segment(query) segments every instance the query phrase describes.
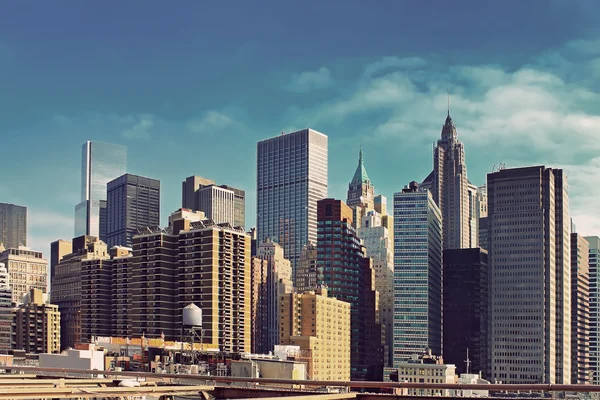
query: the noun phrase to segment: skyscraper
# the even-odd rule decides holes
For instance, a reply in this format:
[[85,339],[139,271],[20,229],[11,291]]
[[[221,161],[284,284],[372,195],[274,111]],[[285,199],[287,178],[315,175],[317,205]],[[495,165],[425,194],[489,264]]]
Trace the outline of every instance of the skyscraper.
[[86,141],[82,147],[81,184],[81,201],[75,208],[75,232],[74,237],[85,235],[95,236],[105,241],[107,231],[106,210],[107,183],[112,180],[126,173],[127,157],[127,150],[125,146],[92,141]]
[[375,288],[379,295],[379,321],[385,330],[384,363],[385,366],[390,366],[393,359],[393,313],[394,295],[393,291],[394,273],[394,252],[392,235],[386,226],[382,224],[382,216],[374,210],[370,210],[363,216],[358,228],[358,236],[362,240],[366,250],[366,256],[372,258],[372,264],[375,274]]
[[3,244],[5,248],[16,248],[27,245],[27,207],[12,204],[0,203],[0,244]]
[[349,185],[347,196],[347,204],[353,211],[353,220],[356,228],[360,226],[363,216],[365,216],[367,212],[374,209],[374,188],[367,174],[364,164],[362,148],[361,146],[359,153],[358,166]]
[[282,246],[286,258],[292,262],[294,275],[296,265],[305,244],[317,242],[317,201],[327,197],[328,157],[328,136],[311,129],[304,129],[298,131],[278,136],[258,142],[257,147],[257,229],[259,242],[263,242],[266,238],[270,238]]
[[442,216],[429,190],[418,188],[418,184],[414,181],[400,192],[394,194],[394,322],[393,367],[405,362],[415,354],[421,354],[427,348],[437,355],[442,353]]
[[600,237],[596,236],[585,237],[589,245],[589,306],[590,310],[589,333],[589,367],[592,372],[592,378],[590,383],[595,384],[600,384],[600,278]]
[[589,371],[589,351],[590,315],[589,266],[589,245],[588,241],[578,234],[572,228],[571,237],[571,384],[585,384],[590,382]]
[[378,295],[375,289],[375,274],[365,250],[352,223],[352,211],[343,201],[329,198],[318,201],[317,270],[322,273],[323,280],[317,284],[326,286],[331,296],[351,304],[351,376],[353,380],[381,380],[383,371],[383,349],[381,333],[381,327],[378,322]]
[[107,225],[106,242],[109,248],[115,246],[133,246],[133,238],[138,229],[150,226],[158,226],[160,222],[160,180],[129,174],[125,174],[107,183]]
[[571,278],[567,180],[562,170],[538,166],[501,170],[487,175],[488,201],[488,247],[492,286],[491,299],[491,379],[509,383],[554,383],[567,384],[571,382]]
[[471,248],[471,239],[470,218],[467,171],[465,159],[465,152],[463,143],[459,141],[456,129],[448,110],[448,114],[441,132],[441,137],[434,150],[434,162],[433,170],[420,186],[431,190],[432,196],[442,213],[444,238],[444,249]]
[[[479,248],[471,249],[448,249],[443,252],[443,355],[445,363],[457,365],[457,374],[468,373],[481,373],[487,376],[488,370],[488,325],[489,321],[488,308],[489,297],[488,292],[489,283],[488,276],[488,256],[487,251]],[[469,366],[465,363],[469,358]]]
[[191,176],[182,182],[182,207],[196,211],[201,211],[205,213],[206,217],[213,220],[217,223],[228,223],[235,227],[245,227],[245,191],[228,185],[216,185],[215,181],[197,176]]

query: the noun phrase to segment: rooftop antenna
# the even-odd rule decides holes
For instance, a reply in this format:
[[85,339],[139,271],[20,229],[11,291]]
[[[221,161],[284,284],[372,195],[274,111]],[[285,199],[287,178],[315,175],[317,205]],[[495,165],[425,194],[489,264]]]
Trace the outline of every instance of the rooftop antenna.
[[447,107],[448,115],[449,117],[450,101],[450,94],[449,96],[450,90],[448,85],[447,92],[447,100],[448,105]]
[[471,361],[469,359],[469,350],[467,347],[467,356],[465,361],[466,367],[466,373],[469,374],[470,367]]
[[284,134],[285,136],[285,132],[283,129],[281,132],[282,137]]

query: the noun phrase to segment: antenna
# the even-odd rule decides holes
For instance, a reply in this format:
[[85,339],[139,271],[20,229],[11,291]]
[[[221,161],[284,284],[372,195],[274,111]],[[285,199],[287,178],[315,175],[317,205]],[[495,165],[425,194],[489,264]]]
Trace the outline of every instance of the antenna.
[[450,101],[450,89],[448,85],[447,92],[447,103],[448,103],[447,107],[448,115],[449,117]]
[[466,367],[466,373],[469,374],[469,372],[471,361],[469,359],[469,350],[467,347],[467,356],[465,361]]
[[281,136],[285,135],[285,131],[283,129],[281,132]]

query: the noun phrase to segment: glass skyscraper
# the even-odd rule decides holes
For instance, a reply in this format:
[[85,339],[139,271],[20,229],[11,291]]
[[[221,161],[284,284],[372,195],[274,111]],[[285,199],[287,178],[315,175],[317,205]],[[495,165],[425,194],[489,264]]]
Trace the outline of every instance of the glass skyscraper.
[[138,229],[160,225],[160,180],[129,174],[125,174],[107,183],[107,232],[105,241],[109,248],[115,246],[133,247],[133,238]]
[[419,190],[416,181],[412,183],[401,192],[394,194],[394,253],[393,360],[394,367],[404,362],[413,355],[422,353],[429,347],[434,355],[441,355],[442,349],[442,215],[429,190]]
[[98,237],[102,240],[106,240],[107,226],[106,202],[107,194],[107,183],[112,180],[126,173],[127,155],[127,150],[125,146],[99,142],[86,141],[82,147],[81,184],[81,201],[75,208],[75,222],[74,237],[89,235]]
[[317,201],[327,197],[328,161],[328,136],[311,129],[304,129],[258,142],[257,147],[257,228],[259,244],[264,242],[266,238],[270,238],[282,246],[286,258],[292,262],[294,277],[295,269],[303,247],[310,242],[315,244],[317,239]]
[[600,254],[600,237],[596,236],[585,237],[589,244],[589,338],[589,367],[592,372],[590,383],[596,385],[600,384],[600,282],[599,278]]

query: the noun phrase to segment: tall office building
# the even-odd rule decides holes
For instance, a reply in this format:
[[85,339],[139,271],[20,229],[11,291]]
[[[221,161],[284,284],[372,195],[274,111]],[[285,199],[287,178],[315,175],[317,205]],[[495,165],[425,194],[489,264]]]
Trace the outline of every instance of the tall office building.
[[300,346],[300,354],[296,355],[295,360],[307,361],[307,372],[309,379],[316,380],[345,381],[350,380],[351,350],[351,305],[346,302],[328,296],[327,288],[319,288],[314,291],[299,293],[288,293],[280,296],[281,316],[280,344],[286,345]]
[[[488,251],[478,248],[472,249],[448,249],[443,252],[443,354],[445,363],[457,365],[456,373],[488,374],[488,325],[489,321],[488,308],[488,288],[489,284],[488,275]],[[468,358],[469,364],[465,364]]]
[[116,246],[126,246],[131,247],[133,243],[133,238],[138,229],[150,226],[158,226],[160,222],[160,180],[129,174],[125,174],[107,183],[107,227],[106,242],[109,248]]
[[35,288],[40,290],[44,293],[48,293],[48,261],[43,256],[42,252],[30,250],[29,248],[22,246],[18,248],[10,248],[0,253],[0,263],[4,263],[8,269],[10,280],[10,286],[12,290],[14,303],[21,303],[23,296],[29,293],[30,289]]
[[365,216],[367,212],[374,209],[374,188],[369,178],[364,165],[362,146],[359,152],[358,166],[349,185],[347,196],[347,204],[353,211],[353,220],[355,224],[355,228],[359,227],[363,217]]
[[400,192],[394,194],[394,320],[393,367],[405,362],[415,354],[421,354],[427,347],[435,354],[442,354],[442,215],[429,190],[425,189],[420,190],[417,183],[413,181]]
[[590,382],[589,353],[590,319],[589,260],[589,245],[588,241],[578,234],[577,235],[574,225],[570,236],[571,242],[571,384],[585,384]]
[[591,372],[591,383],[596,385],[600,384],[600,275],[600,237],[596,236],[588,236],[584,238],[589,243],[589,307],[590,311],[589,324],[589,369]]
[[487,216],[487,189],[485,185],[478,187],[470,182],[468,182],[469,225],[469,248],[475,248],[479,247],[479,220],[482,218]]
[[366,256],[372,258],[372,265],[375,272],[375,288],[379,295],[379,321],[385,329],[384,348],[384,366],[390,366],[393,358],[393,316],[394,294],[393,288],[394,276],[394,252],[392,236],[387,227],[382,224],[382,216],[374,210],[370,210],[363,216],[358,229],[358,236],[362,240],[366,250]]
[[182,207],[195,211],[200,211],[204,212],[207,218],[211,219],[217,223],[228,223],[235,227],[245,227],[245,191],[228,185],[216,185],[215,181],[197,176],[191,176],[182,182]]
[[562,170],[538,166],[501,170],[487,175],[488,203],[488,248],[492,287],[491,298],[491,380],[497,380],[507,383],[548,383],[567,384],[571,382],[571,292],[570,233],[568,210],[567,180]]
[[318,212],[317,269],[322,272],[323,280],[317,284],[326,286],[331,296],[351,304],[351,376],[353,380],[380,380],[383,372],[383,348],[378,311],[378,294],[375,288],[375,275],[371,262],[352,223],[352,210],[343,201],[329,198],[317,201]]
[[311,129],[304,129],[298,131],[278,136],[258,142],[257,147],[257,227],[259,243],[269,237],[283,247],[285,256],[292,264],[294,275],[298,260],[304,246],[310,242],[317,243],[317,201],[327,197],[328,173],[328,136]]
[[50,279],[52,280],[55,274],[55,267],[62,259],[65,256],[72,253],[73,246],[71,242],[60,239],[59,240],[52,242],[50,246],[51,253],[50,262]]
[[12,204],[0,203],[0,244],[3,244],[5,248],[16,248],[27,245],[27,207]]
[[267,261],[266,297],[263,299],[264,303],[260,309],[262,312],[266,313],[266,319],[259,315],[259,320],[266,320],[266,325],[259,327],[259,335],[263,340],[259,343],[258,350],[259,353],[266,354],[273,351],[275,345],[279,344],[280,316],[279,298],[282,294],[293,292],[292,275],[292,270],[290,261],[284,258],[283,249],[277,244],[268,239],[265,242],[258,245],[256,257]]
[[107,229],[106,199],[108,182],[126,173],[127,159],[127,150],[125,146],[92,141],[86,141],[82,147],[81,184],[81,201],[75,208],[75,223],[74,238],[85,235],[94,236],[105,240]]
[[448,115],[442,128],[441,139],[437,141],[437,145],[434,150],[433,170],[420,186],[424,188],[431,190],[432,196],[442,213],[443,221],[444,249],[470,248],[472,236],[470,227],[471,223],[469,205],[467,169],[465,159],[465,152],[463,143],[459,141],[456,128],[448,111]]

